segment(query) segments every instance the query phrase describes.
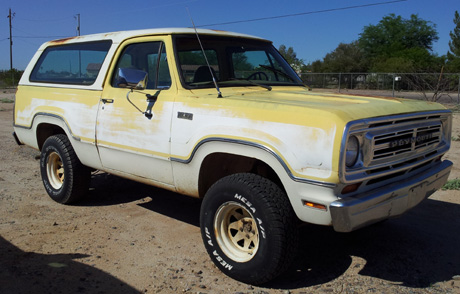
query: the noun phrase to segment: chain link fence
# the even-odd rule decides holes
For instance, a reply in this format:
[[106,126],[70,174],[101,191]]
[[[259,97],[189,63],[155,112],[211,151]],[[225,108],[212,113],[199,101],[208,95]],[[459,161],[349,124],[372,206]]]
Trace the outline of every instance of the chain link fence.
[[318,88],[337,91],[338,92],[356,92],[377,91],[379,95],[398,97],[410,97],[432,101],[455,102],[460,104],[460,73],[446,73],[442,74],[438,73],[301,73],[300,76],[305,83],[313,88]]

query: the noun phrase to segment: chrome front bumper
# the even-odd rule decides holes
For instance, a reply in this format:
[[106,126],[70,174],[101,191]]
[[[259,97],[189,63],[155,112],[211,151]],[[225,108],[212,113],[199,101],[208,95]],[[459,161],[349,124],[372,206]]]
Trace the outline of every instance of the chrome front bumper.
[[334,230],[340,232],[349,232],[354,230],[388,218],[400,215],[418,204],[444,185],[447,180],[453,165],[451,161],[445,160],[428,170],[419,174],[413,178],[366,193],[348,197],[335,201],[330,204],[330,209]]

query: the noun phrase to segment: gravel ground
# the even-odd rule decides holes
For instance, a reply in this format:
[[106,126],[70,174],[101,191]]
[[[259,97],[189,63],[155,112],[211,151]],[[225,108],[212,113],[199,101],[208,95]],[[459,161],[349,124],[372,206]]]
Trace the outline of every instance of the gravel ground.
[[[301,244],[297,259],[288,272],[269,284],[259,287],[239,283],[223,275],[211,262],[202,244],[198,222],[200,201],[192,198],[136,183],[103,173],[94,173],[88,197],[76,205],[66,206],[55,203],[47,196],[40,179],[38,158],[39,152],[30,148],[16,145],[12,137],[12,103],[7,103],[15,95],[4,90],[0,98],[0,293],[259,293],[460,293],[460,191],[438,191],[419,206],[402,217],[348,234],[335,233],[331,228],[306,225],[300,228]],[[455,163],[451,178],[459,178],[460,142],[455,141],[447,157]],[[460,114],[455,113],[453,135],[460,138]]]

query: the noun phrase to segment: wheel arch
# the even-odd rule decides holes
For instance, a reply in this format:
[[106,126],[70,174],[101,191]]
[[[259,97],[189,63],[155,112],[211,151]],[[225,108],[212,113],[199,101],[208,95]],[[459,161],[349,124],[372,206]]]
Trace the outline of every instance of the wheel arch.
[[63,128],[60,126],[55,124],[47,123],[46,123],[42,122],[44,123],[39,123],[36,128],[36,135],[37,143],[39,150],[41,150],[46,139],[53,135],[62,134],[67,135]]
[[202,162],[199,172],[198,183],[198,189],[200,198],[204,197],[208,189],[216,182],[222,178],[233,174],[242,173],[250,173],[255,174],[270,180],[280,187],[284,192],[285,190],[280,178],[273,168],[267,163],[259,158],[246,156],[240,154],[221,152],[215,152],[207,155]]
[[[54,135],[64,134],[68,138],[79,160],[85,165],[95,169],[101,169],[102,166],[99,157],[94,140],[87,140],[83,141],[78,135],[74,133],[65,119],[58,115],[46,113],[40,113],[35,116],[32,126],[26,129],[33,133],[33,142],[30,142],[30,145],[39,150],[42,150],[45,140]],[[32,134],[27,135],[32,138]]]

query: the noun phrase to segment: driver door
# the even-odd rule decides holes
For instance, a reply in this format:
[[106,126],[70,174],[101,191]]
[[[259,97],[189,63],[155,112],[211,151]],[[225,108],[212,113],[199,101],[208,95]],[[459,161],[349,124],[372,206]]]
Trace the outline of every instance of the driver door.
[[[170,75],[166,54],[165,42],[161,40],[151,40],[151,37],[128,41],[117,55],[117,61],[106,82],[99,106],[96,131],[96,142],[103,167],[109,172],[137,179],[141,178],[149,182],[154,182],[163,186],[173,186],[172,166],[170,160],[170,129],[175,92]],[[120,68],[125,68],[141,70],[148,73],[146,89],[132,91],[122,85],[117,85],[117,74]],[[155,103],[147,101],[147,94],[158,97]]]

